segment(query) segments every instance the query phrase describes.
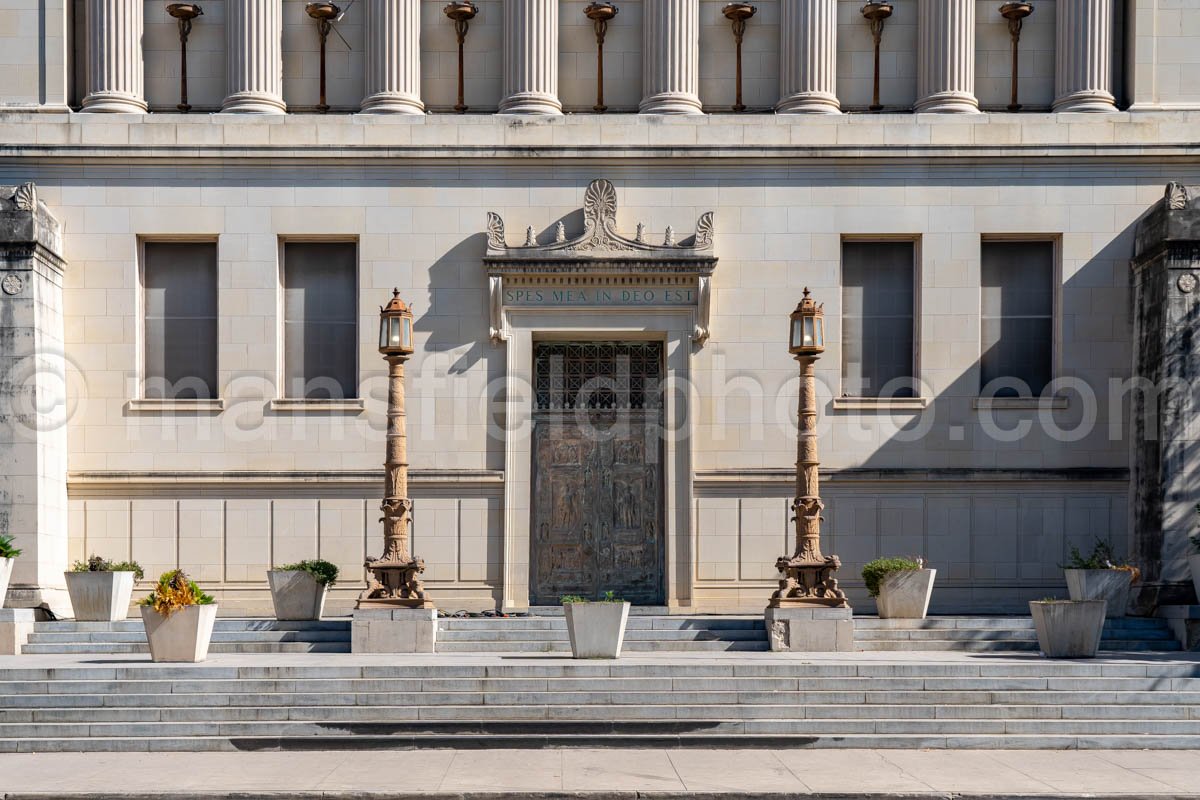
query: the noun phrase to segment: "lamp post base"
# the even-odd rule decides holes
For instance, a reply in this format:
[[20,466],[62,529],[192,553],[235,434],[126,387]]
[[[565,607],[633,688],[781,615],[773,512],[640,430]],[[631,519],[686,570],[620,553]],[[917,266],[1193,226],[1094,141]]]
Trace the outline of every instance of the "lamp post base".
[[419,576],[424,570],[424,563],[422,559],[415,558],[407,561],[386,561],[382,559],[369,561],[364,564],[371,574],[367,588],[360,594],[355,608],[388,608],[433,609],[435,604],[427,597],[423,584]]
[[771,651],[776,652],[846,652],[855,650],[853,613],[851,608],[778,608],[768,607],[763,614]]
[[776,567],[782,575],[779,581],[779,587],[770,599],[768,608],[810,608],[814,607],[837,608],[849,608],[848,600],[833,574],[840,568],[840,560],[836,555],[814,559],[799,557],[781,558],[777,560]]

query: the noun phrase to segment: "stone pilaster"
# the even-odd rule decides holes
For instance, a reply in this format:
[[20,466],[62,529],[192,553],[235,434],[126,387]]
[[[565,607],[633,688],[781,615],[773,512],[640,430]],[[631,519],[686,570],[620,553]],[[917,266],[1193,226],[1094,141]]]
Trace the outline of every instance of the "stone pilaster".
[[1137,605],[1145,612],[1162,605],[1195,603],[1188,567],[1189,536],[1197,531],[1196,486],[1200,484],[1200,438],[1196,423],[1200,400],[1200,382],[1194,378],[1200,371],[1200,187],[1170,183],[1163,197],[1137,225],[1133,260],[1134,322],[1134,380],[1144,382],[1130,394],[1131,418],[1129,437],[1133,451],[1131,482],[1133,559],[1143,571]]
[[20,186],[0,186],[0,451],[3,455],[3,467],[0,471],[0,530],[14,538],[23,555],[16,559],[6,602],[12,608],[47,606],[58,615],[71,614],[63,574],[68,565],[66,471],[68,406],[62,294],[64,267],[59,223],[37,199],[33,183]]
[[499,112],[509,114],[561,114],[561,103],[558,97],[558,0],[504,0],[504,96],[499,105]]
[[1052,111],[1109,112],[1116,110],[1112,88],[1113,0],[1059,0],[1056,4],[1056,51],[1055,96]]
[[699,0],[646,0],[643,4],[643,98],[639,106],[640,114],[700,114],[702,110],[698,92]]
[[222,105],[222,112],[239,113],[281,114],[287,111],[282,96],[282,3],[278,0],[242,0],[235,5],[230,4],[226,12],[227,73],[229,92]]
[[781,97],[776,107],[777,113],[840,113],[840,104],[836,95],[837,0],[781,0],[780,79]]
[[365,66],[366,96],[361,105],[361,113],[387,113],[424,114],[424,106],[420,97],[420,0],[366,0],[366,22],[364,33],[366,41]]
[[86,112],[143,113],[148,109],[144,97],[144,68],[142,42],[144,26],[142,0],[87,0],[85,8],[86,43],[86,82],[88,92],[81,103]]
[[972,113],[980,111],[974,92],[975,72],[975,0],[918,0],[918,99],[913,110],[925,113]]

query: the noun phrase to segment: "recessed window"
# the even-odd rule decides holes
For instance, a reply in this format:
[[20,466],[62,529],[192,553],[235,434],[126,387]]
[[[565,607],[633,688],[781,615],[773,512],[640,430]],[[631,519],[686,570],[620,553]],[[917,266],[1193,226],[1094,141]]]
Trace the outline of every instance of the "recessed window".
[[913,242],[843,242],[842,254],[842,394],[851,397],[914,397],[914,349],[915,247]]
[[146,242],[143,246],[144,370],[143,393],[147,399],[211,399],[216,397],[217,375],[218,325],[217,245],[212,242]]
[[981,264],[981,355],[980,364],[981,386],[985,395],[998,397],[1039,396],[1052,378],[1053,348],[1054,242],[985,241],[982,245]]
[[356,244],[352,242],[286,242],[283,249],[284,329],[284,396],[289,398],[320,399],[344,399],[357,397],[357,295]]

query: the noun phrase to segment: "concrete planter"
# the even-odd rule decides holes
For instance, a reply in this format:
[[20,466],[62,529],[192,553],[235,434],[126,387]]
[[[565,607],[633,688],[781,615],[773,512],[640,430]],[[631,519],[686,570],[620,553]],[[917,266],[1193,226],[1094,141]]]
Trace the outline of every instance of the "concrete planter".
[[1126,616],[1132,582],[1132,575],[1128,570],[1108,569],[1064,569],[1070,600],[1105,600],[1107,604],[1107,618],[1117,618]]
[[1200,553],[1189,555],[1188,562],[1194,587],[1198,598],[1200,598]]
[[1097,599],[1081,601],[1031,601],[1029,607],[1035,626],[1041,651],[1049,658],[1094,658],[1098,650],[1105,620],[1106,601]]
[[276,620],[317,620],[321,618],[328,590],[327,586],[321,584],[308,572],[301,570],[269,570],[268,577]]
[[933,569],[920,569],[891,573],[880,582],[877,600],[878,616],[883,618],[924,619],[927,613],[937,571]]
[[217,612],[217,604],[187,606],[166,617],[148,606],[141,606],[141,613],[153,662],[183,662],[194,663],[206,660]]
[[631,603],[596,602],[592,603],[569,603],[562,605],[569,634],[573,656],[577,659],[602,658],[612,659],[619,658]]
[[76,621],[119,621],[127,619],[135,578],[135,572],[123,571],[119,572],[66,572],[65,577],[67,587]]
[[0,558],[0,608],[4,607],[5,598],[13,569],[15,560],[10,558]]

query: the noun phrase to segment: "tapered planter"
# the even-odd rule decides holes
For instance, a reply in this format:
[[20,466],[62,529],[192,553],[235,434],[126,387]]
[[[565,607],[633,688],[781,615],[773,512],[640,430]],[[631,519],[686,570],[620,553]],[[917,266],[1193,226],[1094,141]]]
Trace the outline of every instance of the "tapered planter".
[[1106,604],[1104,600],[1093,600],[1073,601],[1032,601],[1029,605],[1038,638],[1039,646],[1044,655],[1051,658],[1094,658],[1098,651],[1104,626]]
[[571,645],[573,657],[579,659],[614,659],[620,656],[630,606],[628,602],[615,603],[605,602],[589,603],[565,603],[563,607]]
[[1113,569],[1064,569],[1070,600],[1105,600],[1107,604],[1107,618],[1117,618],[1126,616],[1132,582],[1132,574],[1129,570]]
[[1189,555],[1188,562],[1194,587],[1198,598],[1200,598],[1200,553]]
[[0,608],[4,607],[5,598],[13,569],[15,559],[9,558],[0,558]]
[[301,570],[270,570],[268,576],[276,620],[319,620],[322,614],[328,587],[318,582],[309,572]]
[[185,606],[169,616],[165,616],[148,606],[141,606],[141,612],[153,662],[199,662],[206,659],[217,613],[217,604]]
[[924,619],[927,613],[932,593],[936,573],[936,569],[921,569],[900,571],[889,574],[880,582],[877,603],[878,615],[883,618]]
[[76,621],[119,621],[127,619],[136,573],[128,571],[114,572],[66,572],[65,577],[67,587]]

